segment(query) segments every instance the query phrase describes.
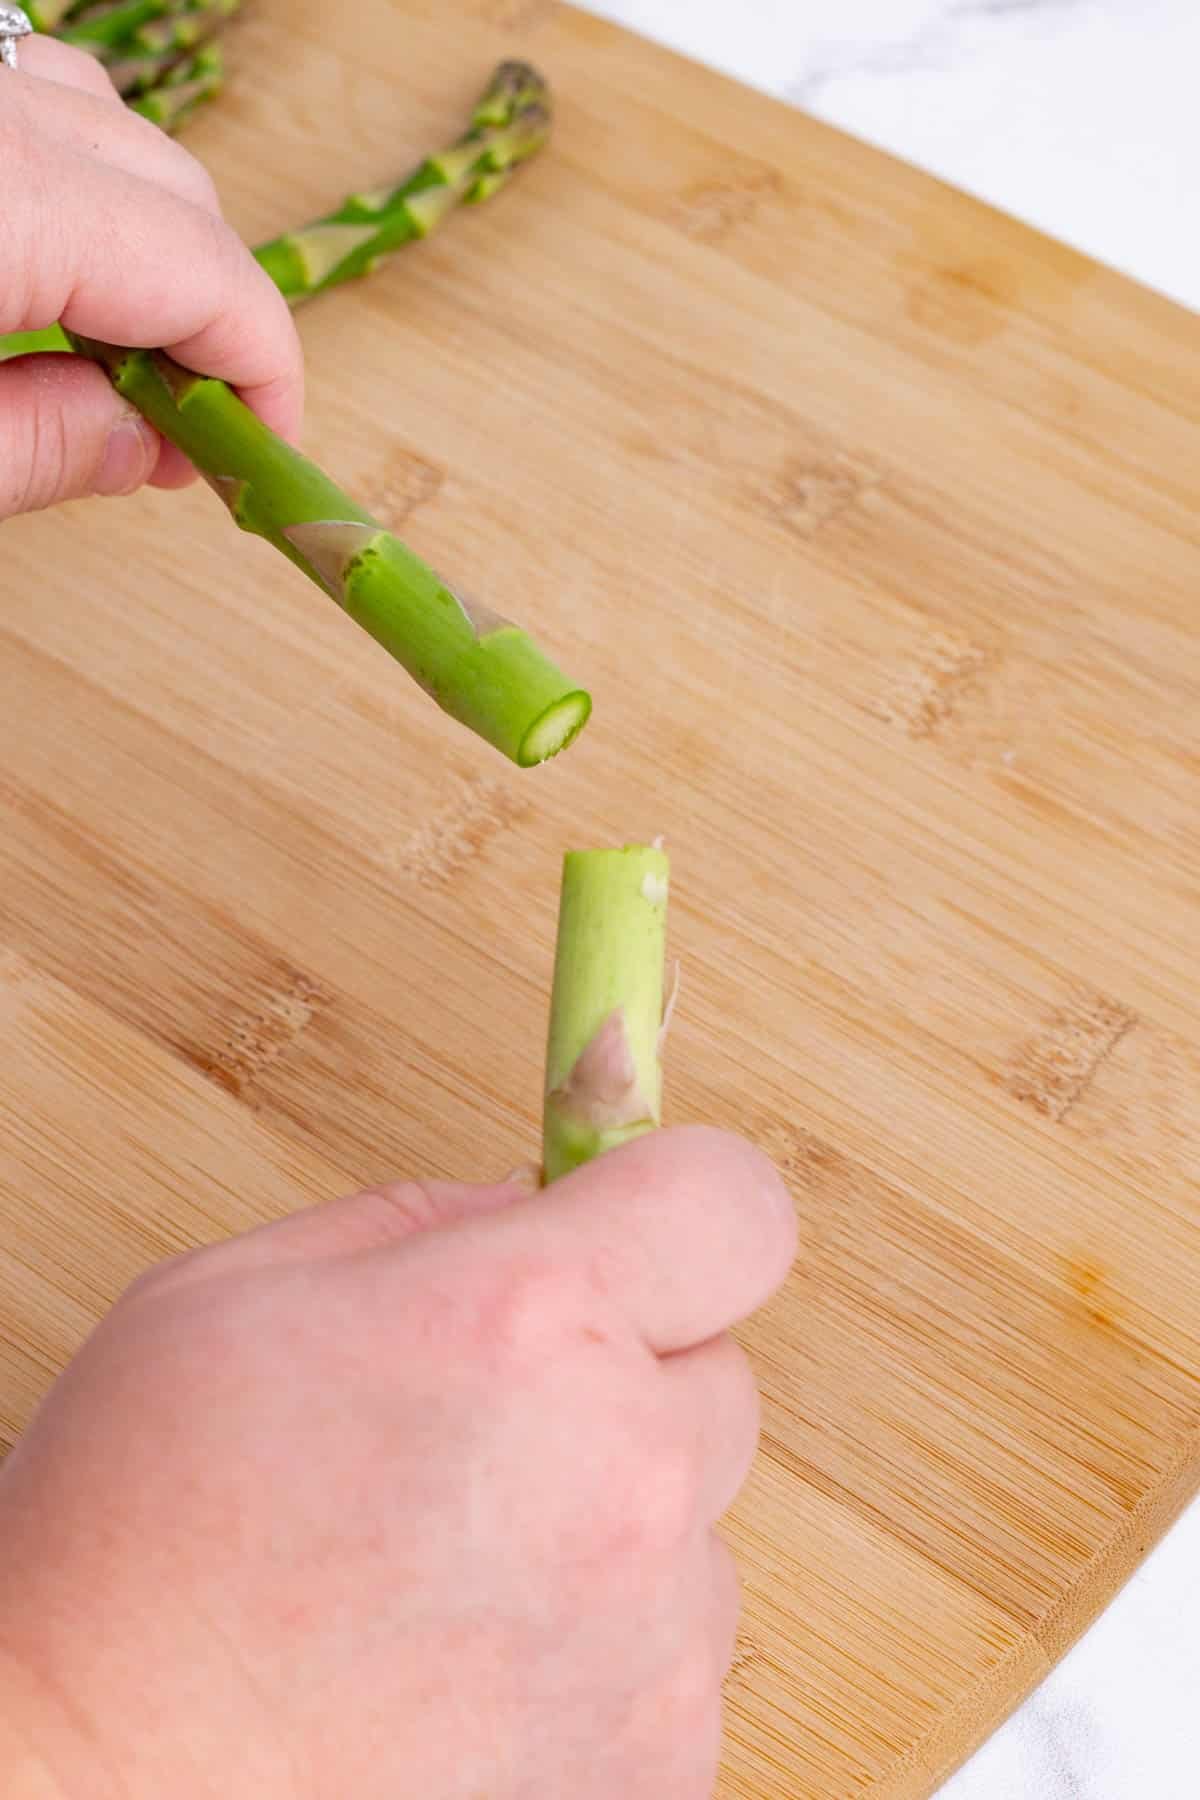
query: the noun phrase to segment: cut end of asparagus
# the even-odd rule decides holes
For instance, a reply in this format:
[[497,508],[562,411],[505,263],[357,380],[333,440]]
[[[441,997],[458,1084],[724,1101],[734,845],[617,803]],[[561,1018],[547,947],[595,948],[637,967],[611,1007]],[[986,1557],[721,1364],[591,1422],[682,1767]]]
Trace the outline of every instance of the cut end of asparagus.
[[669,863],[663,850],[650,846],[631,846],[621,850],[572,852],[565,858],[548,1047],[543,1150],[545,1180],[549,1182],[661,1124],[661,1049],[664,1019],[665,950]]
[[528,768],[544,763],[569,747],[581,733],[590,718],[592,703],[589,693],[576,689],[551,705],[529,729],[519,747],[517,759],[519,766]]

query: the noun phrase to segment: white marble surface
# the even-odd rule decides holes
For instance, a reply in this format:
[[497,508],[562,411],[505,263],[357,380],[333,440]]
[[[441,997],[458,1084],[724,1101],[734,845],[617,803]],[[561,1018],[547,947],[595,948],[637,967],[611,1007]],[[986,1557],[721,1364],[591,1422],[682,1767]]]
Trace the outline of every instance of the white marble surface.
[[[787,99],[949,180],[1190,306],[1200,309],[1200,234],[1195,225],[1200,179],[1200,107],[1195,100],[1200,51],[1199,0],[821,0],[587,0],[592,9]],[[1200,1662],[1200,1504],[1180,1523],[1071,1655],[943,1791],[940,1800],[1196,1800],[1200,1793],[1200,1724],[1196,1696]]]

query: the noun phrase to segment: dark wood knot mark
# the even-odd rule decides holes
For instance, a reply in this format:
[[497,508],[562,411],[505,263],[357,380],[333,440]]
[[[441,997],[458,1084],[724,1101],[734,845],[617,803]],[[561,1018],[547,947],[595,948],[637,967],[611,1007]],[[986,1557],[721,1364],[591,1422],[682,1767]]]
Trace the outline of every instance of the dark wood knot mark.
[[979,646],[960,636],[938,633],[927,642],[911,664],[903,668],[871,709],[879,717],[917,739],[934,735],[952,715],[966,691],[973,685],[988,662],[987,653]]
[[1102,996],[1084,994],[1057,1013],[1044,1030],[1021,1048],[1005,1083],[1014,1097],[1050,1119],[1061,1122],[1086,1092],[1100,1067],[1138,1020],[1131,1010]]
[[789,458],[765,493],[766,504],[771,517],[793,535],[808,541],[859,504],[884,478],[881,470],[865,460],[838,450],[828,453]]
[[811,1188],[836,1188],[844,1191],[853,1182],[855,1171],[853,1163],[840,1150],[802,1129],[773,1121],[756,1135],[759,1145],[774,1162],[789,1185]]
[[224,1042],[206,1062],[206,1072],[239,1097],[273,1064],[285,1054],[310,1024],[315,1014],[326,1006],[330,998],[315,980],[300,971],[286,967],[279,971],[277,979],[265,984],[257,1004],[236,1018]]
[[1067,1284],[1073,1296],[1089,1322],[1100,1329],[1108,1329],[1114,1322],[1111,1312],[1100,1302],[1106,1274],[1102,1267],[1086,1256],[1066,1258],[1065,1269]]
[[1020,277],[1013,263],[999,258],[968,263],[953,263],[932,269],[908,290],[906,311],[915,324],[968,347],[984,342],[1005,327],[1020,296]]
[[688,236],[709,243],[719,243],[736,229],[754,218],[763,202],[777,196],[782,190],[782,178],[773,170],[759,165],[747,165],[720,176],[701,180],[691,184],[671,199],[668,214],[672,222]]
[[759,1646],[744,1634],[739,1634],[734,1653],[727,1675],[727,1681],[732,1682],[743,1678],[761,1663],[763,1654]]
[[425,887],[442,888],[466,867],[500,833],[519,821],[528,812],[528,802],[518,797],[512,786],[499,779],[476,779],[466,784],[453,803],[430,817],[399,846],[393,858],[398,871]]
[[359,483],[364,505],[389,531],[398,531],[418,507],[431,501],[441,491],[445,478],[443,471],[416,453],[403,447],[390,452],[382,466],[367,474]]

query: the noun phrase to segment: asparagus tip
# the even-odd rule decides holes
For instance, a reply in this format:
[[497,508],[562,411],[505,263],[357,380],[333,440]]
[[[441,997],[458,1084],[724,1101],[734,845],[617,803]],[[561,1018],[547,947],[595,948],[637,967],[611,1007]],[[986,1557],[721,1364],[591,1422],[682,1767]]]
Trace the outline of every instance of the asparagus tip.
[[547,82],[531,64],[517,60],[509,60],[500,64],[494,73],[487,89],[475,108],[472,122],[475,129],[510,123],[517,114],[528,106],[547,99],[549,91]]

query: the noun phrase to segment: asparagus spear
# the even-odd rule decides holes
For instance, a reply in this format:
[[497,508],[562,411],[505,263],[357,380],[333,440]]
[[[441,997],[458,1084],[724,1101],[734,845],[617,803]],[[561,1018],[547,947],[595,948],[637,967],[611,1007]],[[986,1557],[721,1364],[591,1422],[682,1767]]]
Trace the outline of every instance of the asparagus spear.
[[106,0],[105,4],[90,6],[75,13],[56,33],[61,39],[99,55],[120,45],[142,26],[167,14],[171,9],[172,0]]
[[165,16],[144,24],[133,33],[129,41],[129,48],[136,52],[149,55],[162,55],[170,51],[182,51],[198,47],[219,30],[224,23],[238,11],[241,0],[177,0]]
[[175,67],[186,58],[184,53],[171,49],[160,53],[128,53],[107,65],[109,74],[118,92],[127,99],[133,100],[159,87]]
[[175,131],[200,105],[213,98],[220,91],[224,77],[224,61],[220,46],[213,43],[169,70],[159,85],[130,102],[132,110],[169,132]]
[[223,23],[236,11],[241,0],[191,0],[171,13],[138,29],[119,44],[100,53],[115,87],[126,99],[140,96],[162,85],[168,78],[181,79],[188,52],[200,49],[219,31]]
[[[548,91],[542,78],[524,64],[501,64],[476,108],[469,131],[452,146],[421,164],[406,180],[383,196],[349,197],[336,214],[261,246],[254,254],[295,305],[359,273],[404,244],[429,234],[457,203],[477,204],[497,193],[521,161],[527,160],[544,142],[548,132]],[[0,337],[0,361],[38,350],[67,350],[70,346],[57,325],[44,332]],[[370,236],[348,249],[343,238],[338,262],[338,241],[331,233],[356,219],[369,223]],[[474,159],[465,164],[466,145]],[[456,178],[446,179],[447,167]]]
[[664,969],[669,862],[658,846],[633,846],[618,850],[572,852],[564,863],[547,1057],[543,1137],[543,1177],[547,1184],[612,1148],[660,1126],[662,1113],[661,1043],[664,1031]]
[[32,0],[24,7],[35,32],[54,33],[73,4],[73,0]]
[[26,355],[40,353],[69,352],[72,348],[61,326],[55,325],[43,330],[14,333],[0,339],[0,362]]
[[370,272],[401,246],[428,235],[460,202],[473,203],[492,196],[546,141],[550,125],[547,88],[542,78],[527,65],[508,61],[500,66],[476,108],[468,131],[449,147],[426,160],[397,187],[349,196],[335,212],[299,230],[294,230],[260,247],[254,254],[293,305],[338,284]]
[[241,528],[264,537],[331,596],[410,673],[441,708],[524,768],[539,763],[565,748],[583,728],[590,712],[590,696],[569,683],[522,629],[458,595],[314,465],[272,433],[224,383],[190,373],[159,352],[128,350],[74,337],[75,349],[105,366],[115,386],[206,476]]

